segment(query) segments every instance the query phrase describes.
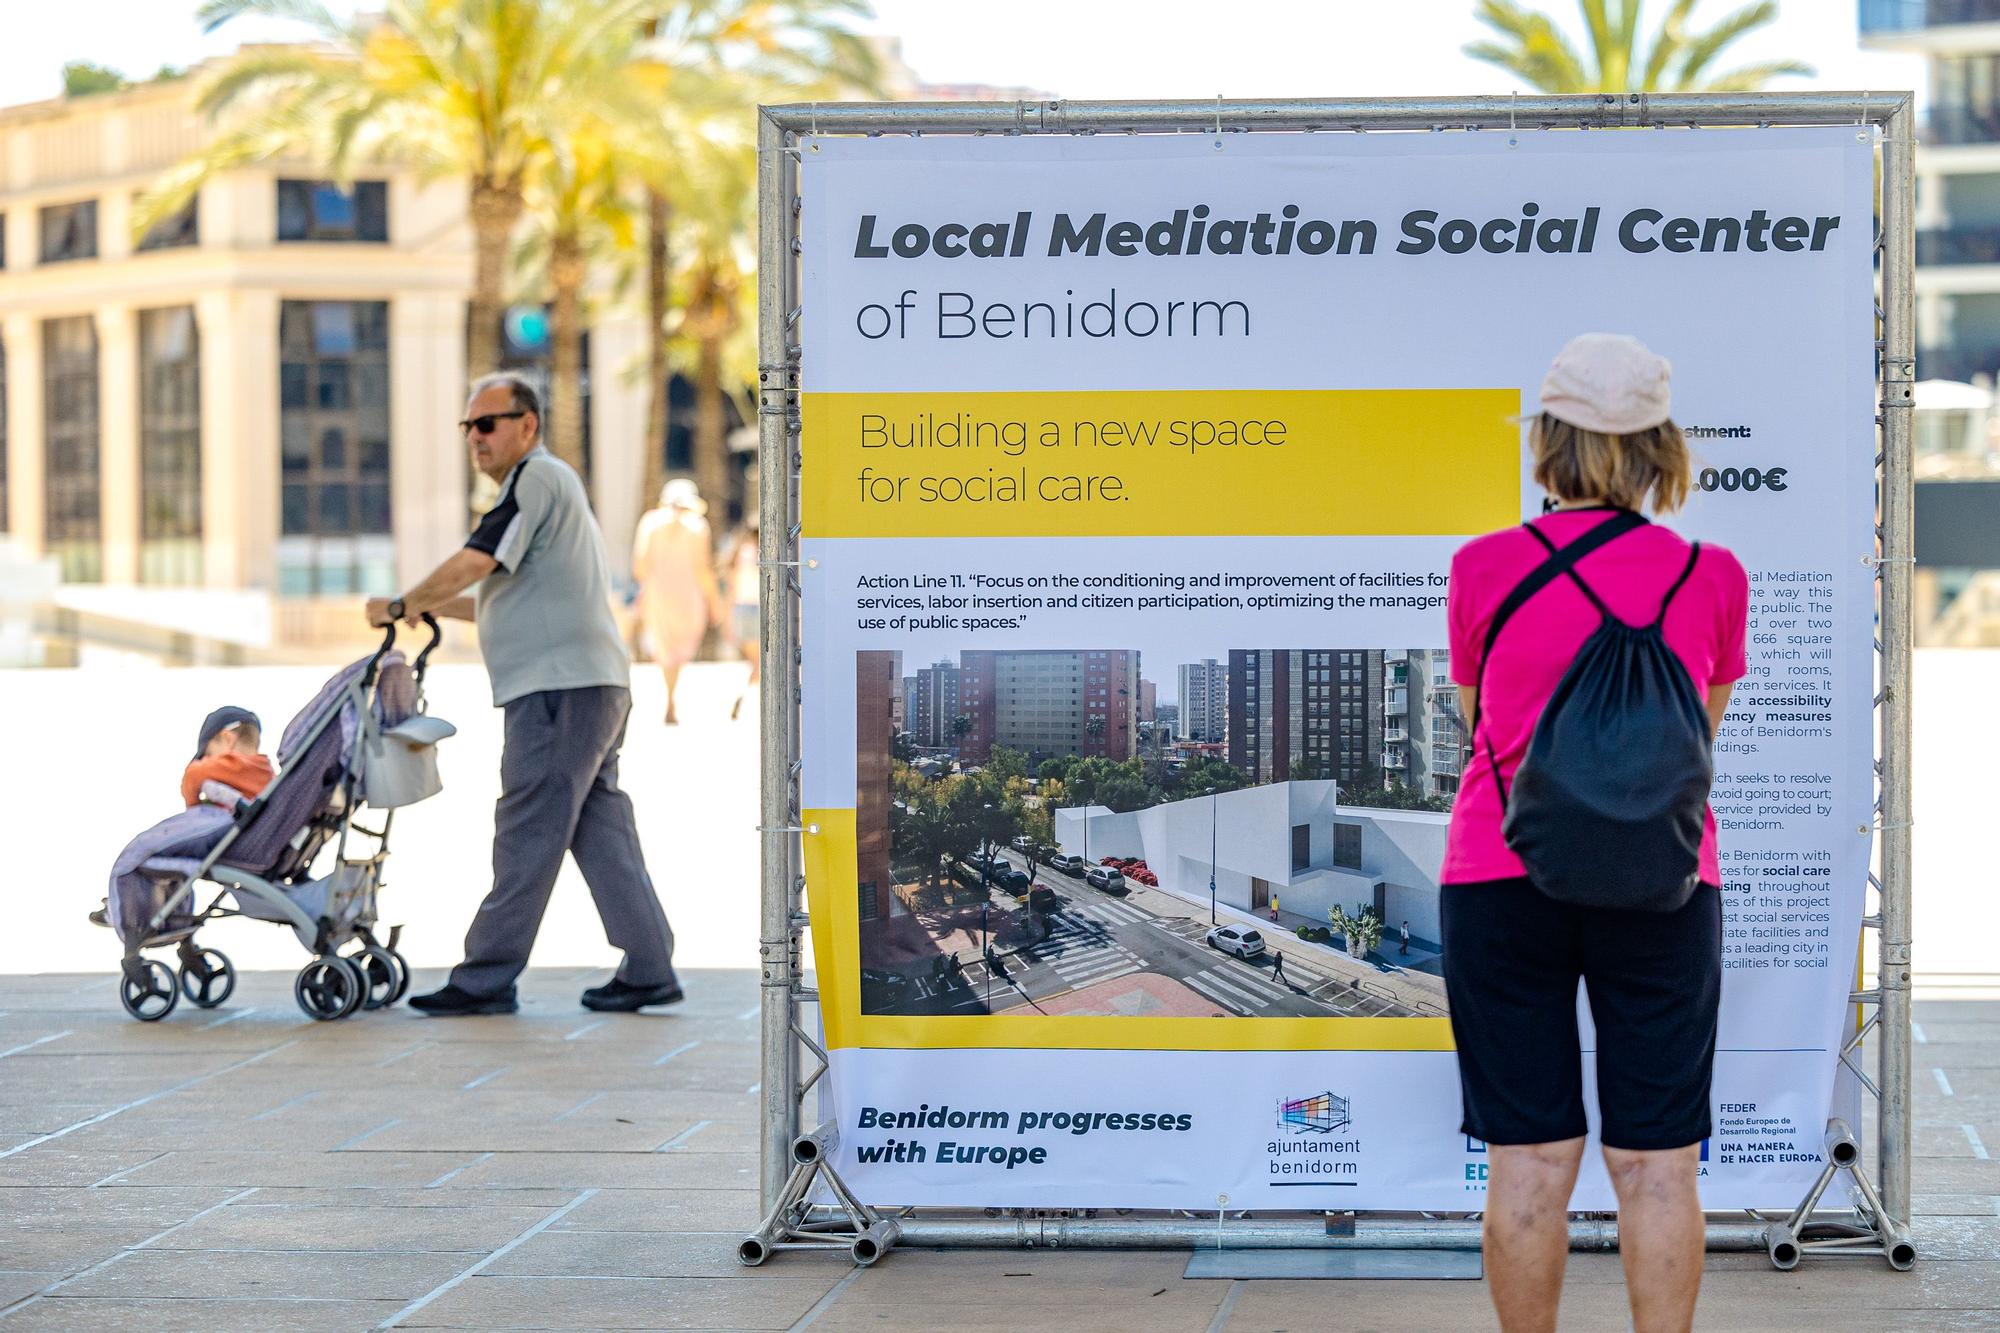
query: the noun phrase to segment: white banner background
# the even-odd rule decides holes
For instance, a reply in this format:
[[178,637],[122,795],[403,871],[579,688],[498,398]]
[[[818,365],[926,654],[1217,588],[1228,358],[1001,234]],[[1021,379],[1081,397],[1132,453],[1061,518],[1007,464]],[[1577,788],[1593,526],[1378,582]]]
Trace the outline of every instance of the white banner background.
[[[1709,1207],[1790,1206],[1816,1171],[1858,935],[1871,825],[1872,452],[1871,133],[1852,128],[1413,134],[813,140],[803,153],[806,391],[1518,387],[1528,405],[1552,351],[1581,330],[1630,331],[1673,360],[1676,420],[1740,432],[1690,441],[1714,468],[1785,468],[1785,490],[1699,494],[1675,526],[1734,549],[1761,588],[1809,575],[1834,639],[1829,658],[1787,657],[1808,608],[1761,627],[1739,696],[1831,696],[1831,738],[1723,734],[1757,750],[1718,755],[1718,786],[1753,808],[1788,787],[1831,787],[1825,813],[1778,816],[1783,828],[1722,833],[1734,947],[1726,978],[1715,1084],[1718,1119],[1702,1186]],[[1281,1207],[1478,1208],[1481,1154],[1460,1135],[1453,1058],[1434,1052],[1063,1051],[839,1048],[832,1051],[840,1169],[866,1198],[886,1203],[1071,1206]],[[1318,543],[1418,552],[1442,571],[1456,542],[1427,538],[1121,539],[1100,533],[1068,539],[808,539],[804,545],[804,805],[855,805],[854,652],[899,649],[913,665],[972,646],[961,634],[887,636],[855,629],[855,575],[897,568],[1210,568],[1303,569]],[[1373,255],[1046,257],[1048,219],[1058,212],[1150,221],[1202,202],[1223,218],[1299,204],[1303,217],[1375,219],[1380,237]],[[1115,285],[1122,300],[1243,299],[1254,313],[1247,338],[939,338],[924,315],[939,290],[970,292],[982,303],[1096,298]],[[1630,253],[1617,243],[1618,220],[1639,207],[1674,216],[1840,216],[1819,252]],[[1602,210],[1593,254],[1397,254],[1400,219],[1413,208],[1476,221],[1517,216],[1533,200],[1544,218]],[[862,1109],[919,1107],[1191,1113],[1193,1129],[1170,1133],[857,1129]],[[1329,1089],[1349,1099],[1356,1169],[1348,1183],[1320,1188],[1275,1184],[1276,1102]],[[879,215],[878,240],[900,222],[1010,220],[1027,210],[1036,221],[1023,258],[853,258],[860,215]],[[1771,854],[1820,855],[1832,904],[1818,954],[1747,896],[1796,892],[1799,880],[1760,880]],[[1046,1147],[1039,1165],[861,1162],[856,1154],[898,1138]],[[977,647],[1112,647],[1138,634],[1115,618],[1038,613],[1033,633],[981,635]],[[1339,646],[1444,643],[1441,612],[1350,613]],[[856,331],[857,311],[915,291],[910,336],[870,340]],[[1260,616],[1257,643],[1329,644],[1322,621],[1294,635]],[[1603,1171],[1591,1164],[1574,1206],[1610,1207]],[[1200,632],[1218,644],[1243,631],[1220,620]],[[1523,467],[1522,514],[1540,509]]]

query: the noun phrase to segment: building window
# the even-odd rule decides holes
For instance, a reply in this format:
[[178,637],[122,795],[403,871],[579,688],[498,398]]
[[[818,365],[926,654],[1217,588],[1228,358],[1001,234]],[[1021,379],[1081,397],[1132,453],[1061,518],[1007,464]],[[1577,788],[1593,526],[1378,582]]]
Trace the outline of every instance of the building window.
[[391,593],[395,580],[390,514],[388,303],[285,301],[281,308],[281,534],[279,591],[286,596]]
[[199,240],[198,229],[197,200],[192,198],[181,209],[155,223],[137,242],[137,250],[142,252],[196,246]]
[[1336,865],[1352,869],[1359,869],[1362,864],[1362,830],[1359,825],[1336,823],[1333,827],[1334,840],[1333,860]]
[[858,920],[865,922],[877,919],[879,912],[876,881],[862,881],[858,887]]
[[[7,406],[5,340],[0,338],[0,533],[8,532],[10,525],[9,516]],[[0,217],[0,231],[4,231],[4,217]]]
[[199,341],[193,307],[181,306],[139,312],[141,517],[140,582],[191,585],[202,582],[201,450],[200,446]]
[[304,242],[386,242],[388,238],[386,181],[357,181],[347,188],[330,181],[278,180],[278,240]]
[[75,203],[45,207],[40,211],[40,262],[45,264],[93,258],[97,255],[97,208],[95,199]]
[[98,385],[98,342],[93,320],[89,315],[46,320],[43,324],[44,386],[45,552],[56,559],[66,582],[98,582],[102,579],[100,451]]

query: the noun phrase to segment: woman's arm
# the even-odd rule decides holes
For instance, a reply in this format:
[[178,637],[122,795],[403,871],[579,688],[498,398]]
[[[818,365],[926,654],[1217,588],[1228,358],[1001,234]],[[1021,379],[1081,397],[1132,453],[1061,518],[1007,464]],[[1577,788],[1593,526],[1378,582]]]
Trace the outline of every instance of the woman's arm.
[[1710,686],[1707,696],[1706,708],[1711,724],[1711,735],[1717,734],[1727,711],[1734,682]]

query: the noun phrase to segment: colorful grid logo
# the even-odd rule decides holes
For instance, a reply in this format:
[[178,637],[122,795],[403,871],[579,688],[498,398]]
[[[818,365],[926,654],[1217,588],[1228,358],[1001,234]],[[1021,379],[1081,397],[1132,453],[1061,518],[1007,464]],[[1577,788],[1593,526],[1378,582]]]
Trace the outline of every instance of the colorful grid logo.
[[1349,1101],[1328,1091],[1310,1097],[1282,1101],[1278,1123],[1299,1132],[1333,1133],[1349,1127]]

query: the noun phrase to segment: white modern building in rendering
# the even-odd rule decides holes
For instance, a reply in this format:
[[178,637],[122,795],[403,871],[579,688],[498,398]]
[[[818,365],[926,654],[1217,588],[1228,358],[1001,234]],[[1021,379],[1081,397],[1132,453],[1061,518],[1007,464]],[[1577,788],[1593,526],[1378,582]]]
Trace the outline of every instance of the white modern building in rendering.
[[1281,910],[1324,922],[1329,908],[1374,908],[1392,929],[1407,919],[1414,937],[1439,939],[1439,871],[1449,819],[1447,814],[1341,806],[1333,780],[1277,782],[1118,814],[1100,806],[1058,809],[1054,829],[1062,849],[1095,862],[1107,857],[1143,859],[1166,892],[1195,903],[1207,904],[1212,874],[1218,903],[1244,911],[1267,911],[1275,895]]

